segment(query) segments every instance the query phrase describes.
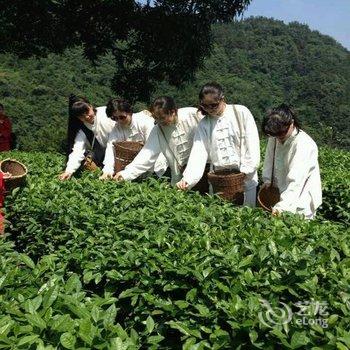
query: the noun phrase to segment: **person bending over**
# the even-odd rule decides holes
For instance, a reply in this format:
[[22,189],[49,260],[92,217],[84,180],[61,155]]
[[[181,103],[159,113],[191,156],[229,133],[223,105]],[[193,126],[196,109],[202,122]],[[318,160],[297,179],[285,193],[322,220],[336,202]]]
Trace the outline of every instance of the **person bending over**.
[[151,107],[151,111],[157,123],[152,130],[146,143],[140,152],[133,161],[122,171],[117,173],[114,178],[118,181],[123,180],[132,180],[138,177],[152,168],[157,159],[159,154],[163,153],[166,159],[171,172],[171,182],[173,186],[180,180],[184,167],[187,163],[193,142],[194,135],[200,118],[196,108],[188,107],[178,109],[173,98],[168,96],[162,96],[155,99]]
[[277,214],[286,211],[301,214],[308,219],[314,218],[317,208],[322,204],[322,194],[320,173],[318,159],[318,147],[311,137],[300,128],[300,124],[295,113],[289,106],[283,104],[275,108],[271,109],[263,120],[262,129],[265,135],[269,136],[265,157],[263,169],[263,187],[271,186],[273,176],[273,185],[279,188],[280,196],[280,200],[273,208],[273,214]]
[[[114,142],[125,141],[133,141],[145,144],[154,126],[154,120],[147,110],[142,111],[137,113],[133,113],[133,108],[126,100],[120,99],[111,99],[107,104],[106,112],[109,118],[110,118],[116,122],[114,127],[109,136],[104,162],[103,173],[100,179],[104,180],[105,179],[113,178],[115,166]],[[159,177],[166,171],[166,161],[161,153],[155,164],[154,170]]]
[[114,121],[107,117],[106,112],[106,107],[101,107],[95,108],[90,102],[83,98],[77,100],[71,104],[70,109],[68,127],[68,138],[67,157],[68,159],[65,171],[59,175],[59,180],[65,180],[70,179],[74,172],[79,169],[87,154],[97,166],[102,167],[102,163],[104,158],[109,135],[115,125]]
[[205,117],[200,122],[194,140],[193,146],[186,169],[181,180],[177,183],[177,187],[182,190],[186,190],[191,188],[198,183],[201,178],[207,162],[210,163],[213,170],[217,170],[228,169],[237,170],[246,174],[245,182],[244,205],[248,205],[254,207],[256,204],[256,188],[258,183],[257,170],[260,160],[260,152],[259,137],[255,121],[251,113],[248,108],[242,105],[228,104],[225,101],[223,89],[219,84],[214,82],[205,84],[201,89],[199,94],[200,110]]

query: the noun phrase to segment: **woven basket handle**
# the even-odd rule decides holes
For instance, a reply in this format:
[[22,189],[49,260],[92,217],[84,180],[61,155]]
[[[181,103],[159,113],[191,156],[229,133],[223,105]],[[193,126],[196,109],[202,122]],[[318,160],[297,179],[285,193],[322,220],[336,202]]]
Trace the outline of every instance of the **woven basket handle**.
[[273,187],[274,180],[274,176],[275,160],[276,147],[277,141],[275,137],[275,140],[273,154],[272,168],[271,175],[271,187]]
[[242,124],[240,119],[239,116],[238,112],[235,107],[233,103],[232,105],[233,111],[236,118],[239,129],[239,143],[240,141],[239,147],[240,151],[239,158],[239,172],[240,170],[240,169],[242,161],[242,147],[243,129]]

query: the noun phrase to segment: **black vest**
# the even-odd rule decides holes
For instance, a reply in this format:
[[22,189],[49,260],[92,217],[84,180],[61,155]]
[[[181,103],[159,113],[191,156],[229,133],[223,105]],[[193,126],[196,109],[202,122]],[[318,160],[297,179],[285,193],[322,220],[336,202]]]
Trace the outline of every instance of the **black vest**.
[[91,148],[93,144],[93,148],[87,151],[87,154],[91,155],[92,159],[95,163],[97,166],[101,167],[103,166],[103,162],[105,155],[106,148],[102,146],[99,142],[95,136],[95,141],[94,138],[94,133],[84,125],[82,125],[81,129],[84,133],[91,146]]

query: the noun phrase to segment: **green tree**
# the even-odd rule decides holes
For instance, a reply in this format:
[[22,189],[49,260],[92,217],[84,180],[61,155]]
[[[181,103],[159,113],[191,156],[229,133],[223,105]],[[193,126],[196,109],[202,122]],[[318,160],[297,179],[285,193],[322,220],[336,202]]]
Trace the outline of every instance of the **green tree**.
[[211,46],[211,23],[232,21],[234,16],[243,12],[251,0],[233,0],[229,1],[215,0],[162,0],[142,2],[127,0],[95,0],[89,1],[67,0],[14,0],[0,6],[1,52],[13,52],[22,56],[43,55],[53,52],[62,52],[65,48],[83,44],[86,56],[93,60],[108,50],[112,50],[117,68],[113,83],[113,89],[130,100],[149,100],[150,93],[157,82],[166,79],[171,84],[176,86],[191,78],[196,70],[202,63],[204,57],[209,54]]

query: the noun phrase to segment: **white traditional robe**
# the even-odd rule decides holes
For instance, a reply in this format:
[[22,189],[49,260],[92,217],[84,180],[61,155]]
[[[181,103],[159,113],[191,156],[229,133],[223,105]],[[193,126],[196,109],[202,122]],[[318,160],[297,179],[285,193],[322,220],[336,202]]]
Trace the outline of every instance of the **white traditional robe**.
[[[85,126],[92,131],[101,146],[106,147],[108,141],[109,135],[115,125],[114,121],[107,117],[105,110],[107,110],[105,106],[101,107],[98,107],[96,113],[93,125],[85,122],[84,123]],[[80,166],[85,157],[85,153],[88,149],[92,147],[89,142],[85,134],[82,130],[79,130],[75,138],[74,145],[72,151],[69,156],[65,172],[70,173],[74,173]]]
[[194,135],[197,128],[200,117],[196,108],[188,107],[178,109],[177,114],[177,120],[175,124],[168,126],[164,126],[156,125],[153,129],[145,145],[132,163],[127,166],[120,174],[126,180],[132,180],[138,177],[142,174],[151,169],[161,152],[163,153],[171,170],[171,182],[173,186],[181,179],[181,167],[186,164],[192,147]]
[[[260,160],[260,148],[258,131],[253,117],[249,109],[241,105],[235,105],[242,131],[242,134],[236,117],[232,105],[226,105],[225,109],[222,116],[214,117],[207,116],[203,118],[199,124],[195,137],[193,146],[187,167],[183,175],[183,180],[187,182],[190,188],[197,184],[203,173],[206,163],[210,162],[215,170],[224,169],[235,169],[239,170],[247,175],[245,183],[245,197],[244,204],[254,206],[256,202],[257,170]],[[240,137],[242,138],[240,147]]]
[[322,204],[322,194],[320,173],[318,161],[318,149],[316,144],[308,134],[301,130],[298,132],[296,127],[289,138],[283,143],[273,137],[269,137],[265,158],[263,172],[263,179],[264,183],[271,183],[272,167],[273,162],[274,146],[276,141],[274,179],[274,186],[279,188],[281,199],[273,208],[280,212],[287,211],[294,213],[302,214],[307,218],[312,219],[316,213],[316,209]]
[[[131,124],[127,127],[123,127],[117,122],[111,133],[110,133],[106,151],[105,158],[103,162],[104,166],[103,171],[104,174],[114,175],[114,170],[115,160],[114,147],[113,143],[117,141],[129,141],[140,142],[145,144],[154,126],[154,119],[146,113],[142,111],[142,112],[132,114]],[[154,171],[158,174],[163,174],[166,169],[166,162],[162,154],[157,161]]]

